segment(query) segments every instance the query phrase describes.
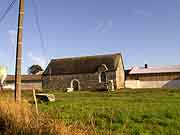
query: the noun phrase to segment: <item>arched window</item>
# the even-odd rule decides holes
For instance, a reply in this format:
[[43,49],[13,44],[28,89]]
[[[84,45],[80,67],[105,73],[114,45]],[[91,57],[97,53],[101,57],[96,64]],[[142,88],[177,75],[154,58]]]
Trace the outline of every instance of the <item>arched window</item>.
[[106,83],[107,81],[107,79],[106,72],[102,72],[100,73],[99,74],[99,83]]
[[97,70],[97,71],[99,75],[99,83],[106,83],[107,81],[107,77],[106,73],[108,70],[107,66],[104,64],[100,65]]
[[101,75],[101,82],[105,82],[105,84],[107,80],[106,76],[106,73],[104,72],[102,72]]

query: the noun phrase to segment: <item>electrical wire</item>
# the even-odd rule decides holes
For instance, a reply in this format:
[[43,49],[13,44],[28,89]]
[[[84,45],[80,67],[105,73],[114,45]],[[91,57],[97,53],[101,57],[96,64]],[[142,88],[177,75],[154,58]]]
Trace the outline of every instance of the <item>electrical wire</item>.
[[35,20],[36,26],[38,31],[41,44],[42,52],[46,60],[46,64],[48,61],[48,59],[46,51],[45,42],[42,31],[41,32],[40,21],[38,11],[38,7],[36,2],[34,1],[36,0],[32,0],[32,2],[34,9]]
[[[6,9],[1,11],[0,16],[0,24],[3,22],[7,15],[12,9],[17,1],[18,0],[12,0],[9,4]],[[11,63],[12,63],[12,59],[13,58],[14,58],[13,56],[12,58],[9,59],[11,59],[10,62]]]
[[4,20],[6,16],[13,7],[15,4],[17,0],[12,0],[12,2],[8,5],[7,9],[3,12],[1,12],[0,17],[0,22],[1,24]]

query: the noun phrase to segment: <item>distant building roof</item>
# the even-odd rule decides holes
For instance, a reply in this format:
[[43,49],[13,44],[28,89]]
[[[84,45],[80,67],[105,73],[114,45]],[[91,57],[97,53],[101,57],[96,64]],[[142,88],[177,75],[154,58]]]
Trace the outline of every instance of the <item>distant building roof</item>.
[[108,71],[114,71],[116,70],[119,63],[120,59],[122,60],[122,57],[120,53],[116,53],[118,54],[101,55],[91,56],[77,57],[71,58],[55,59],[51,60],[51,61],[46,69],[44,73],[46,75],[50,74],[52,75],[69,74],[90,73],[94,73],[97,72],[97,68],[103,64],[107,65]]
[[[21,80],[24,81],[41,81],[42,80],[42,76],[40,75],[21,75]],[[15,81],[15,75],[8,75],[6,79],[6,81]]]
[[130,74],[141,74],[156,73],[175,73],[180,72],[180,65],[173,65],[169,66],[148,66],[147,68],[143,67],[139,67],[137,66],[133,67],[129,73]]

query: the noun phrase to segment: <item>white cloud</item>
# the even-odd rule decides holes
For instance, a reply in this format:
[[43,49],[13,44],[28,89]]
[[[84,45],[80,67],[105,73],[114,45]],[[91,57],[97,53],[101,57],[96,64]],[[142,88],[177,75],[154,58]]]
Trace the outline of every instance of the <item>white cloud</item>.
[[46,59],[45,58],[41,56],[37,56],[33,55],[33,53],[32,52],[28,52],[27,55],[30,59],[32,62],[32,64],[37,64],[41,66],[43,67],[41,68],[45,68],[46,64]]
[[9,39],[13,47],[15,47],[17,43],[16,44],[17,38],[17,31],[13,30],[10,30],[8,31]]
[[106,21],[102,21],[98,23],[96,27],[96,31],[104,33],[107,32],[112,28],[113,24],[112,20],[104,20]]

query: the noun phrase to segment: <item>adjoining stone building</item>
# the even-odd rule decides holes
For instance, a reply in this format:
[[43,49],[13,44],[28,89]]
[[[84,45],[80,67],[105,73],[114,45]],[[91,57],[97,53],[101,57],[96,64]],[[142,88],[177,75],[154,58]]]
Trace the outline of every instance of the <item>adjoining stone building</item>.
[[180,88],[180,65],[162,66],[148,66],[147,64],[143,67],[138,67],[136,66],[129,70],[126,70],[126,80],[125,82],[126,88]]
[[42,77],[42,84],[44,89],[54,89],[65,90],[69,88],[75,90],[90,90],[105,89],[109,88],[110,89],[117,89],[124,88],[125,82],[125,77],[123,61],[122,57],[120,53],[116,54],[104,55],[91,56],[79,57],[70,58],[56,59],[52,59],[45,71]]

